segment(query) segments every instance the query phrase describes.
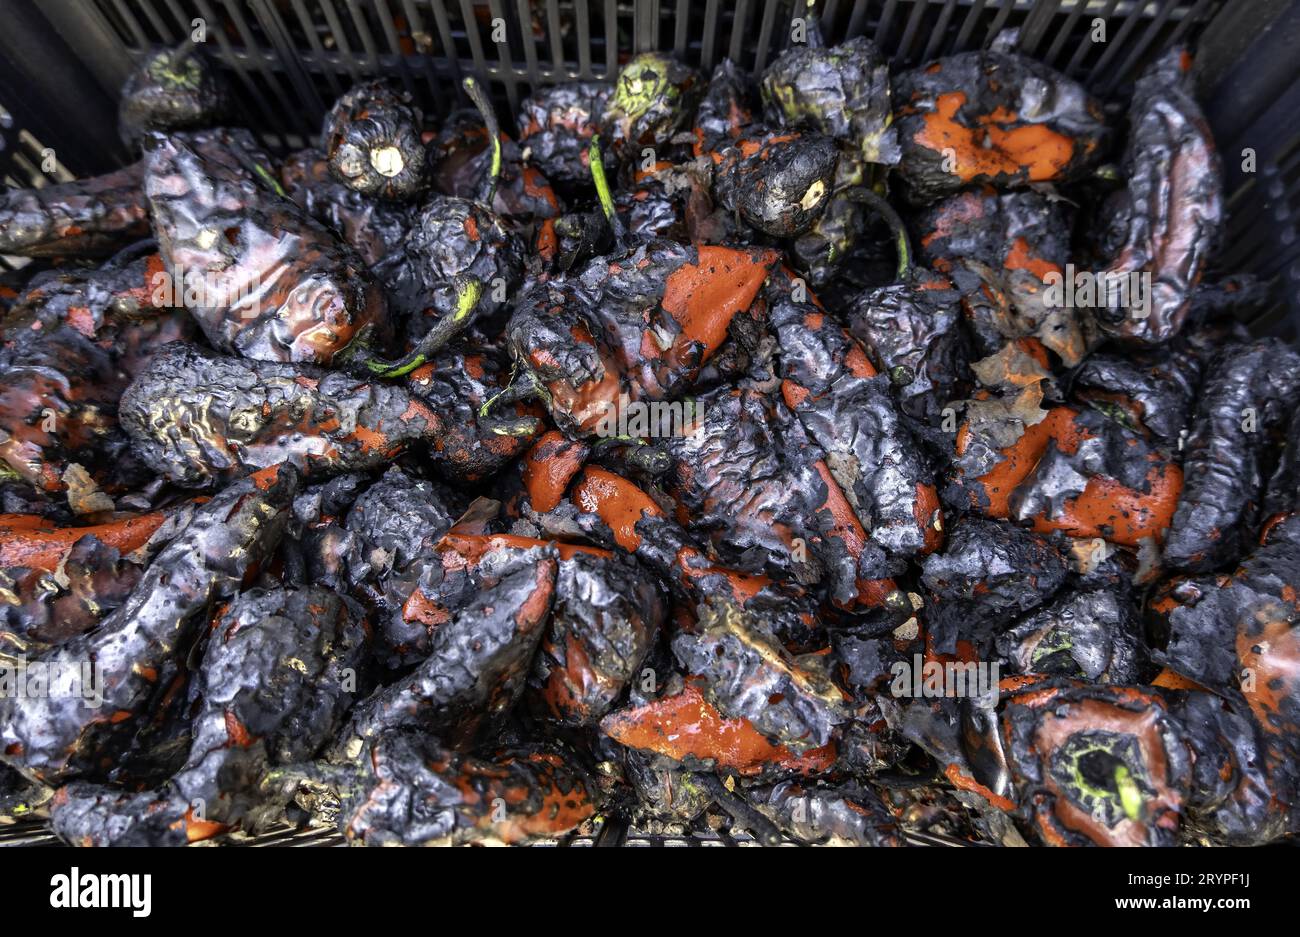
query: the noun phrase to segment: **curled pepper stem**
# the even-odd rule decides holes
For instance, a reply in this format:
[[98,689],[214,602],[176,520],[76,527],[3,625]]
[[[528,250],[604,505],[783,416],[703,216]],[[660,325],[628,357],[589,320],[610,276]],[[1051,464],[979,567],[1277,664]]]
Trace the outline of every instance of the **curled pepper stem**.
[[660,476],[671,467],[671,458],[667,452],[658,446],[650,444],[640,439],[628,436],[612,436],[602,438],[593,444],[592,451],[593,457],[613,447],[626,446],[628,451],[623,456],[628,465],[650,476]]
[[750,831],[762,846],[778,846],[782,841],[782,835],[775,824],[750,804],[727,789],[724,783],[715,776],[703,773],[693,776],[719,807],[732,816],[733,820]]
[[599,133],[592,137],[588,150],[588,160],[589,168],[596,191],[601,210],[614,235],[617,246],[622,247],[623,233],[616,211],[611,191],[604,169]]
[[390,361],[373,355],[367,350],[359,352],[359,359],[372,374],[385,379],[404,376],[424,364],[429,357],[447,345],[452,339],[461,334],[472,320],[472,314],[482,296],[483,285],[477,278],[460,274],[453,281],[456,297],[456,307],[452,314],[442,318],[432,326],[411,351],[397,360]]
[[492,154],[490,167],[483,194],[479,201],[490,207],[494,199],[502,168],[502,151],[499,123],[493,107],[481,83],[473,77],[465,77],[462,83],[464,89],[481,116],[488,134]]
[[910,242],[904,222],[895,209],[880,195],[866,187],[856,187],[845,190],[844,195],[851,200],[865,204],[883,218],[888,225],[895,240],[898,257],[897,277],[900,281],[906,278],[912,266],[912,255]]
[[526,369],[514,376],[509,384],[482,404],[477,415],[481,426],[496,435],[513,436],[524,436],[535,432],[540,426],[540,421],[535,417],[524,417],[508,418],[491,416],[492,412],[500,407],[516,402],[533,399],[549,402],[549,396],[534,374]]

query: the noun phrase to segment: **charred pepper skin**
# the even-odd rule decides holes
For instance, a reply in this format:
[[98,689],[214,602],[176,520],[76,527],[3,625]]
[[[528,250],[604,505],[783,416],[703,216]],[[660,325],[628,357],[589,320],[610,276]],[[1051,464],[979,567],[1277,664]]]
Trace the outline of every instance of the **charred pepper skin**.
[[537,402],[523,401],[497,409],[495,416],[514,424],[509,432],[502,433],[481,415],[482,408],[492,398],[506,389],[511,374],[506,355],[487,348],[481,352],[467,348],[468,343],[459,343],[446,349],[408,376],[405,386],[417,400],[443,418],[443,432],[428,445],[427,454],[438,475],[451,483],[473,486],[493,478],[529,447],[542,429],[541,418],[545,412]]
[[817,300],[784,271],[770,280],[766,296],[781,352],[778,368],[782,397],[812,440],[823,452],[826,469],[876,548],[859,558],[859,572],[864,579],[876,579],[899,572],[906,558],[934,551],[942,541],[943,520],[930,470],[892,396],[890,378],[879,374],[859,342],[823,308]]
[[89,532],[77,540],[61,558],[59,567],[55,571],[21,565],[0,567],[0,653],[19,652],[29,657],[89,631],[124,603],[143,574],[142,565],[125,558],[121,552]]
[[270,769],[311,759],[336,734],[357,691],[364,688],[367,635],[358,614],[347,600],[326,588],[312,587],[301,589],[255,589],[240,596],[216,622],[199,670],[197,693],[202,706],[195,718],[189,759],[162,789],[135,794],[88,782],[72,782],[57,793],[51,809],[52,825],[61,839],[76,846],[183,845],[238,826],[255,830],[278,813],[276,803],[263,801],[262,780]]
[[1064,557],[1046,538],[1011,525],[968,516],[951,531],[944,551],[925,557],[921,581],[933,598],[929,603],[932,646],[939,653],[953,653],[958,637],[986,641],[992,630],[1006,626],[1006,616],[1026,613],[1050,599],[1066,582],[1069,567]]
[[337,782],[340,803],[338,827],[350,844],[369,846],[402,845],[522,844],[534,839],[560,836],[596,814],[594,789],[585,772],[564,752],[542,748],[500,751],[480,758],[442,748],[435,738],[411,733],[387,732],[370,742],[351,767],[351,775]]
[[534,663],[530,683],[543,711],[558,723],[570,726],[594,726],[624,694],[630,682],[640,676],[640,668],[667,619],[667,601],[659,585],[632,560],[622,557],[602,557],[589,553],[577,553],[559,562],[550,621]]
[[516,288],[523,274],[523,246],[517,237],[506,228],[500,217],[477,202],[457,197],[433,196],[422,206],[403,244],[375,267],[375,275],[383,284],[395,314],[404,318],[406,338],[411,344],[419,341],[435,325],[460,313],[461,300],[455,281],[459,276],[479,282],[482,293],[468,323],[493,319]]
[[1100,158],[1106,129],[1100,105],[1076,82],[1031,59],[996,51],[977,51],[942,58],[920,68],[895,77],[895,121],[902,155],[896,169],[912,202],[925,205],[966,185],[988,183],[1005,189],[1040,182],[1062,182],[1077,179]]
[[321,134],[321,146],[335,180],[364,195],[392,201],[403,201],[415,198],[425,188],[426,152],[419,134],[423,116],[412,104],[409,95],[398,91],[382,80],[357,85],[340,97],[324,118]]
[[149,233],[149,207],[143,191],[144,167],[142,163],[133,164],[102,176],[45,186],[38,189],[7,189],[0,197],[0,253],[28,257],[57,257],[104,256]]
[[692,632],[680,632],[671,640],[674,653],[686,672],[700,676],[704,695],[723,716],[748,719],[769,741],[799,755],[828,744],[836,726],[847,721],[846,698],[826,672],[824,662],[814,655],[796,657],[787,652],[760,617],[724,600],[697,609],[700,618]]
[[186,528],[161,550],[125,604],[93,630],[40,657],[42,663],[72,669],[89,660],[101,667],[100,687],[88,686],[79,676],[73,688],[83,693],[98,689],[103,702],[96,706],[83,705],[83,700],[66,696],[0,700],[0,738],[4,759],[32,777],[51,783],[101,773],[128,744],[141,718],[160,691],[165,690],[212,604],[233,596],[251,566],[266,558],[278,544],[299,479],[294,468],[286,466],[233,484],[196,509]]
[[953,401],[957,389],[967,378],[968,349],[961,325],[959,295],[944,278],[914,268],[905,281],[866,291],[858,296],[846,312],[851,334],[862,343],[879,371],[894,378],[901,411],[929,425],[938,425],[943,410]]
[[171,341],[191,338],[195,331],[187,314],[166,308],[170,299],[160,294],[155,279],[162,267],[156,254],[130,259],[116,258],[97,270],[42,273],[33,279],[3,321],[5,342],[0,352],[0,462],[21,479],[47,492],[64,492],[68,486],[64,479],[73,462],[87,469],[101,486],[113,491],[145,484],[117,421],[118,398],[134,375],[145,369],[157,349]]
[[1210,693],[1192,690],[1166,692],[1171,712],[1184,730],[1194,757],[1191,788],[1188,799],[1186,829],[1230,845],[1261,845],[1276,839],[1285,833],[1287,815],[1274,807],[1259,731],[1241,705]]
[[1294,812],[1300,800],[1300,689],[1296,679],[1296,662],[1300,657],[1300,632],[1295,628],[1300,615],[1296,584],[1300,571],[1300,516],[1293,515],[1274,525],[1265,541],[1231,576],[1203,582],[1198,590],[1183,593],[1185,604],[1177,604],[1168,612],[1169,644],[1159,657],[1172,671],[1230,699],[1243,700],[1261,733],[1270,788],[1275,798]]
[[792,127],[808,127],[840,141],[859,158],[869,163],[894,165],[901,155],[892,122],[889,67],[877,47],[866,37],[856,37],[830,49],[822,46],[816,25],[810,24],[807,44],[788,47],[766,70],[760,87],[768,120]]
[[1192,759],[1186,736],[1160,697],[1140,688],[1058,684],[1031,687],[1009,699],[1001,716],[1001,730],[1015,780],[1018,802],[1026,807],[1038,837],[1047,845],[1174,845],[1191,786]]
[[122,396],[120,418],[146,463],[178,484],[201,487],[290,461],[312,477],[378,467],[415,442],[435,438],[443,428],[443,419],[400,386],[360,380],[343,372],[220,356],[191,345],[175,344],[159,354],[150,369],[138,377]]
[[635,56],[621,67],[612,94],[607,98],[601,117],[601,136],[609,141],[612,153],[623,163],[642,159],[642,148],[649,147],[659,154],[666,154],[673,136],[691,121],[701,88],[700,76],[692,69],[661,53],[647,52]]
[[1076,589],[1063,594],[997,637],[996,646],[999,656],[1008,661],[1014,672],[1058,675],[1093,682],[1128,684],[1137,683],[1144,660],[1140,642],[1137,615],[1131,596],[1124,589]]
[[719,161],[723,150],[734,143],[755,120],[756,88],[750,76],[728,58],[714,69],[696,110],[693,132],[694,136],[693,151],[696,157],[707,156],[715,163]]
[[1265,464],[1271,435],[1277,431],[1300,398],[1300,353],[1277,340],[1261,339],[1247,344],[1231,346],[1221,352],[1214,364],[1209,366],[1183,453],[1184,488],[1164,547],[1163,560],[1169,567],[1196,572],[1218,569],[1240,557],[1251,531],[1254,511],[1263,497]]
[[1134,308],[1132,297],[1108,294],[1095,315],[1101,328],[1116,339],[1150,345],[1164,343],[1181,330],[1191,308],[1193,293],[1217,241],[1224,210],[1222,168],[1206,120],[1193,97],[1185,51],[1175,48],[1156,61],[1138,80],[1130,110],[1129,140],[1124,162],[1128,185],[1106,209],[1110,225],[1102,244],[1113,249],[1106,271],[1122,278],[1138,272],[1151,276],[1147,309]]
[[290,198],[314,218],[340,235],[371,268],[402,246],[418,218],[418,206],[408,203],[383,201],[368,197],[349,186],[334,179],[323,153],[315,149],[304,149],[291,154],[280,167],[280,180]]
[[721,160],[715,168],[714,193],[722,206],[739,215],[748,225],[772,237],[794,237],[807,231],[817,220],[829,201],[839,158],[837,147],[830,137],[794,131],[765,132],[756,130],[743,136],[722,151]]
[[573,82],[537,90],[522,102],[518,111],[516,136],[520,147],[527,147],[529,161],[537,166],[547,178],[561,185],[586,184],[590,178],[587,157],[588,146],[598,131],[601,117],[612,91],[608,84],[593,82]]
[[[548,545],[521,550],[511,549],[494,550],[482,562],[487,589],[477,592],[433,631],[426,660],[407,676],[378,690],[354,709],[350,723],[333,748],[335,756],[349,757],[366,741],[389,729],[407,727],[435,733],[452,747],[465,748],[497,731],[524,691],[529,666],[543,636],[553,599],[556,577],[556,550]],[[455,553],[443,562],[455,563]]]
[[417,478],[394,466],[359,496],[348,512],[343,526],[355,544],[355,560],[346,574],[349,580],[365,587],[376,608],[377,655],[389,668],[417,664],[428,656],[430,622],[424,621],[419,600],[407,606],[428,565],[441,561],[431,554],[433,547],[454,523],[451,495],[439,484]]
[[1036,190],[1000,191],[990,185],[968,187],[914,213],[911,220],[920,259],[939,274],[950,278],[961,293],[979,358],[996,353],[1008,339],[1036,338],[1069,365],[1078,364],[1094,342],[1085,319],[1056,295],[1071,257],[1072,212],[1066,203]]
[[804,844],[870,847],[894,847],[903,845],[902,834],[897,822],[875,791],[856,781],[833,783],[789,780],[744,792],[747,799],[785,832]]
[[[594,258],[577,276],[530,281],[513,303],[507,337],[512,354],[526,372],[533,386],[529,393],[543,398],[557,426],[571,436],[616,435],[621,394],[633,401],[664,401],[683,396],[706,363],[726,339],[734,320],[754,313],[755,300],[778,255],[770,249],[683,245],[657,239],[613,256]],[[650,434],[648,429],[626,433],[638,437]]]
[[129,149],[137,149],[147,132],[188,129],[212,126],[227,114],[230,106],[230,89],[210,60],[194,47],[191,42],[173,50],[163,50],[150,55],[131,74],[122,88],[118,111],[119,135]]
[[215,349],[260,360],[327,364],[369,326],[379,343],[387,338],[387,314],[383,296],[369,276],[362,258],[283,194],[247,131],[229,132],[229,140],[203,146],[179,136],[152,135],[147,143],[145,188],[163,261],[175,282],[195,286],[199,301],[189,307]]

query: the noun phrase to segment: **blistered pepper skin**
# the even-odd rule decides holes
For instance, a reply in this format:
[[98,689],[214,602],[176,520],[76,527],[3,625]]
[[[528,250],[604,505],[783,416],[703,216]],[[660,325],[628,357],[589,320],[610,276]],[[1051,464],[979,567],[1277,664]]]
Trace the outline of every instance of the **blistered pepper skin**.
[[110,753],[123,751],[159,689],[167,687],[212,603],[232,597],[251,565],[266,558],[280,539],[300,476],[292,467],[284,466],[232,484],[197,509],[185,529],[160,552],[127,601],[96,629],[42,655],[43,663],[82,675],[71,685],[86,694],[96,689],[81,671],[83,661],[95,661],[102,675],[95,681],[103,701],[93,707],[74,695],[0,699],[0,741],[5,760],[21,766],[25,773],[50,783],[79,776],[94,775],[113,763]]
[[383,298],[358,254],[281,193],[251,137],[240,131],[203,147],[180,136],[153,135],[148,142],[144,186],[165,266],[180,289],[192,289],[198,300],[188,306],[216,349],[260,360],[327,364],[369,325],[381,342],[386,336],[387,314]]

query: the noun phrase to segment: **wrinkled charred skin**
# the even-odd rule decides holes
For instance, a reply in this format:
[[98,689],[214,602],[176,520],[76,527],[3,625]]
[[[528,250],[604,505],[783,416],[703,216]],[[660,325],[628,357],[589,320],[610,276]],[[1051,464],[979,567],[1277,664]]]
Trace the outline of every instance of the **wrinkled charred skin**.
[[1218,569],[1240,557],[1263,492],[1266,455],[1272,438],[1300,399],[1300,354],[1277,340],[1264,339],[1228,347],[1208,369],[1184,450],[1184,488],[1162,555],[1167,566],[1197,572]]
[[1137,618],[1132,600],[1125,590],[1088,589],[1071,591],[1054,600],[997,637],[996,644],[999,655],[1010,663],[1013,672],[1058,675],[1099,683],[1128,684],[1137,682],[1142,661]]
[[146,482],[117,422],[117,400],[131,379],[148,365],[154,353],[168,342],[190,338],[194,332],[188,314],[163,308],[169,299],[155,290],[155,275],[162,271],[157,254],[126,261],[115,260],[97,270],[42,274],[35,277],[4,320],[4,343],[0,353],[0,461],[19,478],[48,492],[68,490],[67,472],[74,463],[90,471],[99,483],[111,490]]
[[889,68],[876,46],[866,37],[856,37],[832,48],[821,47],[811,36],[807,44],[788,47],[765,71],[761,87],[765,110],[770,120],[786,125],[808,127],[842,142],[868,163],[892,165],[899,161],[900,152],[891,119]]
[[423,116],[411,103],[410,96],[393,88],[384,81],[372,81],[354,87],[337,100],[324,119],[321,134],[321,147],[334,178],[349,188],[368,196],[394,201],[411,200],[425,187],[426,153],[419,134]]
[[0,568],[0,654],[7,652],[30,654],[61,644],[87,632],[123,604],[142,576],[143,568],[91,533],[78,539],[60,559],[61,567],[53,571],[31,566],[9,566]]
[[681,517],[689,517],[691,529],[710,545],[712,554],[728,567],[807,585],[825,583],[834,601],[841,606],[877,604],[889,586],[866,581],[877,577],[858,574],[867,550],[866,534],[816,447],[810,444],[799,422],[779,403],[755,391],[722,388],[699,397],[704,419],[695,433],[663,441],[674,462],[667,477]]
[[431,549],[454,523],[452,496],[440,484],[415,478],[395,466],[355,500],[343,523],[354,558],[345,574],[351,582],[363,585],[375,608],[376,640],[386,658],[383,663],[393,668],[420,662],[428,655],[430,628],[437,625],[426,611],[425,602],[410,599],[429,564],[440,562]]
[[[298,473],[290,467],[282,468],[234,483],[195,510],[186,527],[159,553],[126,602],[95,629],[33,659],[70,675],[60,695],[0,699],[0,737],[4,759],[30,776],[50,783],[103,772],[126,746],[159,692],[169,686],[212,604],[235,594],[248,570],[273,552],[288,518],[288,508],[298,484]],[[99,676],[83,674],[83,663],[97,664]]]
[[286,462],[296,463],[307,475],[318,476],[381,466],[411,444],[438,436],[443,418],[399,386],[363,381],[341,372],[219,356],[193,346],[176,344],[159,354],[148,371],[137,378],[122,396],[120,418],[147,465],[181,485],[201,486]]
[[336,782],[341,808],[338,814],[338,827],[352,845],[404,845],[519,844],[568,832],[596,814],[592,785],[583,770],[561,751],[541,748],[500,751],[481,758],[450,751],[428,736],[399,732],[387,732],[368,743],[351,767],[350,775]]
[[903,842],[898,823],[875,792],[860,783],[852,781],[834,784],[822,783],[812,784],[791,780],[745,792],[748,800],[787,834],[804,843],[837,846],[902,846]]
[[364,742],[391,728],[411,727],[432,732],[454,747],[465,747],[497,730],[521,696],[531,661],[545,633],[556,581],[556,549],[544,545],[525,549],[498,549],[490,551],[471,567],[473,575],[457,575],[456,565],[464,566],[472,561],[451,549],[443,553],[443,565],[463,589],[440,608],[446,617],[432,630],[427,658],[409,675],[381,689],[354,709],[350,724],[333,749],[349,758]]
[[[751,311],[764,280],[777,259],[776,251],[755,248],[689,247],[662,240],[641,245],[622,256],[594,259],[578,277],[531,282],[514,303],[507,335],[512,353],[544,391],[550,413],[560,428],[572,436],[596,435],[603,424],[619,435],[621,394],[633,402],[669,400],[681,394],[727,337],[733,320]],[[651,435],[649,425],[638,430],[629,423],[626,434],[635,438]]]
[[505,297],[512,295],[523,273],[522,246],[516,237],[505,229],[499,217],[475,202],[463,198],[435,196],[426,201],[402,246],[376,267],[376,276],[382,281],[395,313],[403,318],[407,340],[414,344],[440,320],[457,314],[458,298],[454,278],[469,277],[479,282],[483,291],[470,320],[489,320],[504,307]]
[[447,349],[409,375],[406,386],[412,395],[443,420],[442,431],[428,444],[427,455],[442,477],[451,482],[473,484],[493,477],[530,446],[542,429],[540,417],[546,412],[535,402],[522,401],[494,407],[495,416],[511,424],[505,432],[480,417],[482,407],[492,398],[504,390],[511,375],[503,363],[504,356],[489,349],[477,353],[462,347]]
[[1184,730],[1194,756],[1192,783],[1187,805],[1187,825],[1190,831],[1203,833],[1216,841],[1234,845],[1259,845],[1277,838],[1285,831],[1286,816],[1272,807],[1268,775],[1264,769],[1264,756],[1257,729],[1238,704],[1209,693],[1196,691],[1170,693],[1170,710]]
[[1145,538],[1161,538],[1171,523],[1182,487],[1182,473],[1163,451],[1151,448],[1139,435],[1096,411],[1085,411],[1072,417],[1068,429],[1050,440],[1038,462],[1007,501],[1011,520],[1031,521],[1038,532],[1062,530],[1072,537],[1098,537],[1126,546],[1137,546]]
[[[711,193],[713,182],[712,172],[704,162],[699,160],[675,165],[666,161],[658,161],[649,169],[639,168],[633,173],[631,185],[618,191],[614,198],[615,209],[629,238],[644,241],[666,239],[685,244],[713,244],[734,242],[733,229],[738,227],[725,213],[715,208]],[[600,233],[587,233],[579,254],[585,251],[592,256],[602,251]],[[596,216],[595,222],[607,230],[603,216]]]
[[227,114],[230,107],[230,89],[211,61],[196,49],[190,47],[179,50],[162,50],[151,55],[131,73],[122,89],[118,109],[119,134],[129,149],[137,149],[146,132],[177,130],[212,126]]
[[1267,484],[1261,516],[1267,520],[1289,513],[1300,511],[1300,409],[1296,409],[1292,414],[1285,436],[1286,440],[1283,451]]
[[1149,306],[1141,307],[1120,295],[1108,296],[1095,315],[1102,329],[1116,338],[1147,344],[1162,344],[1180,331],[1191,308],[1193,294],[1218,237],[1223,214],[1222,169],[1208,126],[1192,94],[1185,51],[1174,48],[1151,66],[1137,82],[1129,116],[1129,139],[1124,161],[1127,186],[1105,207],[1109,227],[1102,240],[1109,259],[1106,270],[1125,277],[1138,272],[1150,276]]
[[285,195],[247,131],[225,131],[211,140],[153,135],[147,145],[145,188],[162,258],[174,281],[195,293],[197,302],[186,304],[216,349],[260,360],[327,363],[369,326],[381,341],[386,337],[387,317],[383,296],[371,280],[361,257]]
[[722,601],[697,609],[699,620],[691,632],[680,632],[671,640],[674,653],[687,672],[701,677],[704,696],[725,717],[746,719],[772,743],[800,755],[829,744],[835,726],[847,721],[846,698],[830,679],[823,659],[816,655],[792,656],[760,618],[730,602]]
[[1138,430],[1165,448],[1177,448],[1180,435],[1189,422],[1201,375],[1201,360],[1184,348],[1176,348],[1149,358],[1123,357],[1106,353],[1091,354],[1072,375],[1072,394],[1093,407]]
[[1096,410],[1079,411],[1062,406],[1043,411],[1034,404],[1004,411],[968,406],[968,419],[957,434],[952,499],[990,517],[1030,522],[1040,533],[1060,530],[1072,537],[1095,538],[1130,547],[1166,537],[1183,489],[1183,472],[1163,450],[1150,446],[1138,433]]
[[694,136],[693,150],[695,157],[708,156],[715,162],[719,161],[723,150],[734,143],[755,120],[754,107],[756,100],[756,88],[751,78],[728,57],[714,69],[696,110],[693,132]]
[[55,257],[104,256],[149,233],[149,209],[142,186],[145,173],[142,163],[134,163],[124,168],[101,176],[50,185],[34,189],[7,189],[0,196],[0,253],[32,257]]
[[924,205],[970,184],[989,184],[1005,188],[1043,182],[1064,182],[1079,178],[1100,156],[1105,129],[1101,107],[1078,83],[1033,60],[1002,52],[978,51],[942,58],[916,70],[897,75],[894,84],[895,115],[901,158],[896,169],[911,200]]
[[602,139],[608,140],[612,153],[622,162],[641,159],[641,148],[650,147],[661,155],[665,154],[674,135],[690,123],[701,88],[698,73],[661,53],[647,52],[634,57],[621,67],[612,93],[605,101],[601,117]]
[[957,385],[966,379],[966,351],[957,292],[943,279],[913,268],[908,280],[860,293],[847,313],[851,334],[861,342],[879,371],[888,375],[896,387],[901,411],[926,423],[937,424],[941,411],[952,402]]
[[312,217],[334,231],[357,252],[370,268],[401,247],[415,224],[419,208],[410,204],[372,199],[333,178],[324,155],[314,148],[292,153],[281,167],[280,180],[289,196]]
[[928,556],[923,563],[921,581],[930,594],[931,638],[938,653],[953,653],[957,637],[981,639],[992,629],[1004,627],[1008,617],[1028,612],[1050,599],[1064,584],[1069,570],[1066,559],[1046,538],[1008,524],[968,516],[950,531],[945,551]]
[[[707,556],[701,545],[640,488],[615,473],[589,464],[572,487],[571,500],[577,511],[578,529],[591,540],[628,551],[663,578],[678,599],[690,606],[724,595],[747,610],[762,616],[785,643],[807,650],[826,646],[824,630],[816,617],[814,603],[798,590],[764,576],[740,572],[718,564]],[[867,596],[878,603],[880,597],[873,591]]]
[[[434,190],[445,196],[465,197],[469,193],[483,193],[491,175],[492,153],[482,115],[473,109],[457,111],[449,116],[429,148],[430,173]],[[491,206],[493,212],[502,218],[521,224],[548,220],[557,217],[565,206],[546,175],[525,158],[525,149],[503,132],[499,138],[501,149],[500,175]]]
[[1192,783],[1192,759],[1186,736],[1160,697],[1135,688],[1049,684],[1019,693],[1007,703],[1001,717],[1001,728],[1020,803],[1026,805],[1036,834],[1047,846],[1096,845],[1173,846]]
[[638,672],[667,616],[667,603],[658,585],[632,561],[614,557],[604,558],[588,553],[577,553],[559,563],[550,622],[534,664],[530,682],[547,715],[564,725],[594,725],[615,704]]
[[63,840],[74,845],[178,845],[208,838],[236,826],[255,829],[276,812],[262,802],[261,780],[272,767],[309,760],[338,730],[359,686],[367,643],[365,628],[346,600],[325,588],[253,590],[239,597],[216,623],[199,671],[197,692],[202,702],[194,723],[191,751],[185,766],[160,790],[133,795],[89,782],[72,782],[56,794],[51,810],[52,827]]
[[529,161],[536,165],[547,178],[562,184],[586,183],[590,178],[586,152],[591,140],[598,130],[601,117],[611,93],[610,85],[594,82],[576,82],[538,89],[520,104],[517,120],[517,138],[520,146],[527,148]]
[[782,351],[778,371],[783,399],[813,441],[825,454],[825,468],[872,544],[858,556],[859,573],[863,579],[877,579],[898,572],[904,558],[933,551],[942,542],[943,518],[928,466],[892,398],[889,378],[878,373],[860,344],[809,294],[800,297],[796,283],[788,277],[774,277],[767,293],[771,319]]
[[1169,641],[1161,658],[1173,671],[1211,690],[1243,700],[1261,733],[1271,790],[1276,798],[1293,808],[1300,798],[1300,782],[1296,766],[1300,761],[1300,665],[1300,634],[1295,627],[1300,614],[1296,585],[1300,572],[1300,517],[1292,516],[1273,526],[1264,545],[1258,548],[1231,577],[1199,582],[1199,588],[1181,590],[1167,614]]
[[1001,192],[991,186],[967,188],[917,212],[913,220],[920,257],[933,269],[951,278],[966,300],[966,313],[983,333],[981,352],[991,354],[1007,339],[1035,337],[1069,365],[1077,364],[1090,347],[1088,328],[1065,301],[1063,277],[1071,257],[1070,234],[1072,219],[1068,203],[1037,191],[1027,190]]
[[750,226],[773,237],[794,237],[808,230],[824,210],[829,200],[838,162],[838,149],[830,137],[794,131],[767,132],[757,128],[740,137],[722,151],[721,160],[715,168],[714,193],[722,206],[736,213]]

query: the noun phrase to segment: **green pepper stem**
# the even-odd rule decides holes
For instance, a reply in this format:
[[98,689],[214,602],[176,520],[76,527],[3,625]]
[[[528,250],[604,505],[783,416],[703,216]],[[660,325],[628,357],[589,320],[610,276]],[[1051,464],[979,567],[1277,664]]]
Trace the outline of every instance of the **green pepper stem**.
[[870,189],[863,187],[856,187],[844,191],[847,198],[865,204],[882,217],[888,225],[895,240],[898,259],[897,276],[900,281],[906,278],[912,266],[912,254],[910,242],[904,222],[895,209],[882,197]]
[[614,235],[616,243],[621,249],[623,232],[617,215],[613,198],[604,167],[599,134],[595,134],[592,139],[588,149],[588,157],[589,169],[596,191],[601,210]]
[[482,296],[483,286],[477,278],[461,275],[452,280],[456,295],[456,307],[451,315],[443,317],[435,323],[410,352],[395,361],[391,361],[365,354],[361,359],[369,370],[378,377],[391,378],[404,376],[424,364],[429,356],[442,349],[455,337],[464,331],[472,319],[472,314]]
[[546,400],[548,396],[532,371],[525,369],[514,377],[508,385],[481,405],[478,416],[486,420],[492,410],[507,404],[530,399]]
[[481,202],[490,207],[494,199],[502,168],[502,151],[500,126],[492,104],[481,84],[474,77],[466,77],[463,81],[463,88],[482,117],[489,138],[492,154],[489,172]]

